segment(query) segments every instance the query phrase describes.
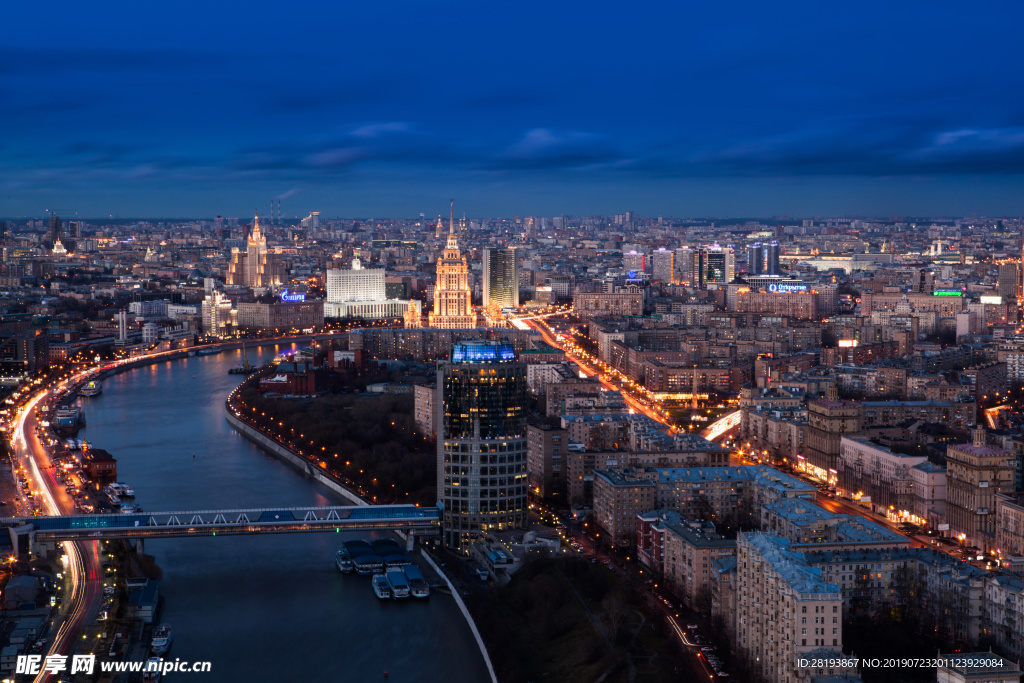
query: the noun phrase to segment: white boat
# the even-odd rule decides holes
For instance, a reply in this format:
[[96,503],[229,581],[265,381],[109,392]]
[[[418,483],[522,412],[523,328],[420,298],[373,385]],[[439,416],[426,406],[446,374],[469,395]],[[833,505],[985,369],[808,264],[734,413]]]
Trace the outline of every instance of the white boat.
[[399,599],[408,598],[410,595],[410,588],[409,583],[404,572],[401,568],[391,568],[386,571],[385,576],[391,590],[392,597]]
[[143,679],[143,683],[158,683],[162,677],[162,657],[152,657],[148,659],[144,668]]
[[391,598],[391,590],[386,576],[382,574],[372,576],[372,584],[374,592],[378,598],[383,600]]
[[411,595],[416,598],[425,598],[429,597],[430,589],[428,584],[419,568],[415,565],[410,564],[402,568],[409,583]]
[[347,551],[343,547],[337,551],[335,558],[336,567],[343,573],[352,573],[354,569],[353,563]]
[[133,514],[138,512],[138,508],[134,505],[130,504],[121,505],[120,510],[121,514]]
[[151,652],[155,655],[161,655],[166,653],[170,649],[173,639],[173,632],[171,626],[166,624],[162,624],[154,631],[151,646]]
[[92,380],[83,385],[78,391],[79,395],[89,397],[99,396],[103,390],[103,386],[101,382],[94,380]]
[[131,486],[123,482],[118,482],[109,485],[109,489],[120,497],[134,497],[135,493]]

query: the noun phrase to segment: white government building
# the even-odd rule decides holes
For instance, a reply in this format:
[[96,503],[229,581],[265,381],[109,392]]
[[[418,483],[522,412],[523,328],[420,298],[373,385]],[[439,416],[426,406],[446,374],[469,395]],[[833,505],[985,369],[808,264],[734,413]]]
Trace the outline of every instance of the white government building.
[[[350,270],[334,269],[327,269],[326,298],[324,305],[324,318],[363,318],[367,319],[390,318],[401,318],[409,306],[409,300],[387,299],[385,292],[385,269],[363,269],[359,259],[354,259]],[[420,301],[414,301],[414,305],[419,308]]]

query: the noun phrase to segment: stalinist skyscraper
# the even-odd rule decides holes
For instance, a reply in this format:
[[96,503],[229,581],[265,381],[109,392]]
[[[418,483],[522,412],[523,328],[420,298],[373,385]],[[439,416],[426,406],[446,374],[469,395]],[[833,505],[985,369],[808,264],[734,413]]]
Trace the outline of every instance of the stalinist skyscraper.
[[471,306],[471,293],[468,282],[468,267],[465,257],[461,255],[455,230],[453,199],[452,202],[450,224],[446,247],[437,263],[437,271],[435,284],[433,309],[428,318],[430,328],[463,329],[476,327],[476,315]]
[[283,277],[283,268],[277,255],[272,253],[268,252],[266,236],[262,232],[256,215],[252,231],[248,238],[246,251],[233,250],[227,278],[227,283],[231,285],[241,285],[251,287],[269,287],[281,284]]

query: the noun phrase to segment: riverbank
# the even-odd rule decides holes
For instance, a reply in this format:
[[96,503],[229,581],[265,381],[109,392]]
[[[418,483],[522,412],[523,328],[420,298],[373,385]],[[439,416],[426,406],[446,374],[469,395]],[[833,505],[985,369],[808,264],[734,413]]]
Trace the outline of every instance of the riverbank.
[[349,489],[331,475],[307,460],[291,449],[276,441],[244,422],[235,415],[228,404],[225,409],[225,416],[228,423],[241,434],[267,452],[280,458],[306,476],[315,480],[333,491],[346,500],[355,505],[365,506],[370,504],[359,497],[357,493]]
[[[319,482],[355,505],[372,505],[356,492],[349,488],[318,463],[307,458],[285,444],[279,439],[259,429],[241,418],[240,413],[233,404],[233,400],[245,386],[259,381],[258,374],[244,380],[231,394],[225,402],[225,416],[228,423],[242,435],[268,453],[279,458],[306,476]],[[473,618],[451,580],[441,568],[425,551],[421,554],[430,566],[447,585],[461,613],[472,633],[488,671],[492,683],[497,683],[497,678],[489,653]]]

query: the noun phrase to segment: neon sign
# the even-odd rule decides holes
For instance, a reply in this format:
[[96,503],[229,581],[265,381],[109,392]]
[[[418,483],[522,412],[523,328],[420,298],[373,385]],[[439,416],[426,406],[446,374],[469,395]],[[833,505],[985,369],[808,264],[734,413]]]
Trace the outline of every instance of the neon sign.
[[805,284],[781,283],[772,283],[768,285],[768,291],[774,293],[779,292],[783,293],[788,292],[806,292],[809,287]]
[[301,302],[305,301],[305,294],[289,294],[287,289],[283,289],[280,294],[281,302]]
[[932,296],[961,296],[962,294],[961,290],[936,290],[932,292]]
[[630,270],[627,274],[629,279],[636,279],[637,273],[638,272],[634,270]]

